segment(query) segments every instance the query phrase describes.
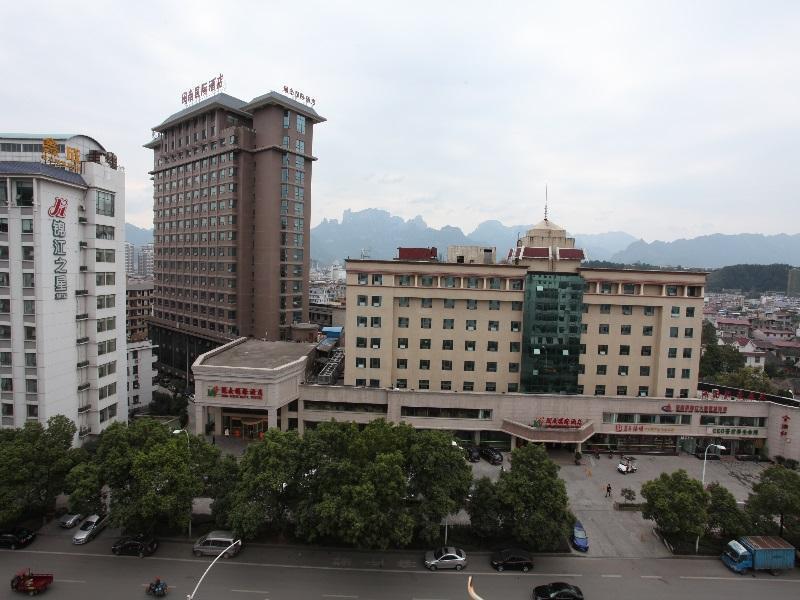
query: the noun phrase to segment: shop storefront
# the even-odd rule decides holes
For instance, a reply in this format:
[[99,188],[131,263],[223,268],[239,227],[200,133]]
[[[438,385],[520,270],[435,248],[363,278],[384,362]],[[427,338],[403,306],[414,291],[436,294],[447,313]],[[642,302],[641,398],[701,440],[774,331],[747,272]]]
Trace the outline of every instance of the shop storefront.
[[266,411],[237,409],[233,410],[222,409],[222,429],[223,435],[228,435],[246,440],[252,440],[261,439],[268,428],[268,415]]

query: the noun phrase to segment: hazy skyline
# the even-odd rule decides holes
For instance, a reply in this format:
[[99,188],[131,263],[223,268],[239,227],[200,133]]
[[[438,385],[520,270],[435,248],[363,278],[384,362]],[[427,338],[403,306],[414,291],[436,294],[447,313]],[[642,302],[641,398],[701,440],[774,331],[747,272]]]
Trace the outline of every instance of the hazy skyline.
[[431,226],[455,225],[468,232],[485,219],[497,219],[507,225],[536,222],[542,217],[545,184],[549,190],[551,219],[576,234],[621,230],[648,240],[669,240],[712,233],[800,233],[796,195],[800,185],[795,149],[800,135],[800,5],[791,2],[503,3],[455,3],[314,2],[294,3],[246,2],[82,3],[39,2],[35,7],[7,5],[1,47],[7,81],[0,93],[3,132],[85,133],[117,154],[127,176],[127,221],[150,228],[152,219],[152,152],[142,147],[150,138],[150,129],[181,108],[180,91],[223,73],[228,94],[247,100],[288,84],[317,98],[316,110],[329,120],[315,128],[312,227],[325,218],[341,219],[344,209],[380,208],[407,219],[420,215]]

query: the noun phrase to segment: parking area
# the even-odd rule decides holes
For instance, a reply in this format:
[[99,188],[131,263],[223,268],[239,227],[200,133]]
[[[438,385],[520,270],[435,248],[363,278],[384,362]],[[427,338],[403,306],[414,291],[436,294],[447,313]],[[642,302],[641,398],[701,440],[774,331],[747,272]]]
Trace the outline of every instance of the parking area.
[[[629,475],[617,472],[618,455],[611,459],[602,454],[597,458],[585,455],[580,466],[574,464],[571,453],[554,451],[550,456],[561,466],[560,476],[565,481],[572,511],[585,527],[590,541],[589,556],[604,557],[661,557],[671,555],[652,533],[654,522],[643,519],[640,512],[613,510],[614,501],[622,501],[621,490],[628,487],[636,492],[636,502],[641,501],[641,484],[662,474],[685,468],[690,476],[701,480],[703,461],[691,455],[669,456],[637,456],[638,471]],[[705,484],[716,481],[727,487],[739,502],[745,501],[752,486],[765,466],[750,462],[741,462],[727,458],[723,460],[708,460],[706,466]],[[609,483],[612,488],[612,498],[606,498],[606,487]]]

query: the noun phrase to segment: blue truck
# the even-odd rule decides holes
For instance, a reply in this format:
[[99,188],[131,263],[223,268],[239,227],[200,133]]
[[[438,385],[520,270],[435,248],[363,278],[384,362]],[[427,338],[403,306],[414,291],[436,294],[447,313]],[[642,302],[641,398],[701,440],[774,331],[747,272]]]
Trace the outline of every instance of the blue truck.
[[749,536],[734,540],[728,543],[721,557],[724,563],[736,573],[743,574],[751,570],[765,570],[774,574],[781,571],[792,569],[795,564],[795,548],[780,537],[758,536]]

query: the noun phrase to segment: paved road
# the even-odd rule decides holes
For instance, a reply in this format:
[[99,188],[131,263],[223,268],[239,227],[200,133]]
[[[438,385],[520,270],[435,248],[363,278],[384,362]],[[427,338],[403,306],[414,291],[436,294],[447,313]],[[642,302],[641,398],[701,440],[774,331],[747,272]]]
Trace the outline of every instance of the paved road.
[[[538,557],[534,571],[528,574],[496,573],[488,566],[488,554],[471,554],[471,563],[463,573],[425,571],[419,553],[401,552],[374,553],[349,551],[317,550],[300,547],[250,547],[234,559],[218,561],[201,587],[197,599],[272,600],[453,600],[466,598],[467,575],[474,575],[477,589],[485,600],[508,600],[530,598],[532,586],[561,579],[581,586],[589,599],[600,600],[699,598],[706,600],[727,600],[744,595],[766,598],[800,597],[800,572],[796,571],[775,577],[768,575],[736,576],[715,559],[614,559],[579,556]],[[144,585],[158,574],[170,584],[172,598],[186,598],[211,559],[192,557],[189,543],[165,542],[153,558],[114,557],[108,552],[113,537],[106,533],[83,547],[71,547],[66,536],[41,536],[25,550],[0,551],[0,571],[8,575],[25,567],[55,574],[56,580],[48,595],[69,600],[84,600],[110,594],[114,600],[144,599]]]

